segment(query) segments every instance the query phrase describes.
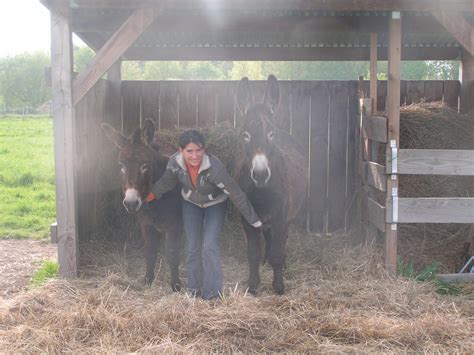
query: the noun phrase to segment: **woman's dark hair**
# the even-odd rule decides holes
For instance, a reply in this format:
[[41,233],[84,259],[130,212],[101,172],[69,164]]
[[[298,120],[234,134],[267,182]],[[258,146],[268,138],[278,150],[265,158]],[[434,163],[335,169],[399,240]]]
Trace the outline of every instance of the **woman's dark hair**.
[[179,137],[178,144],[180,148],[184,149],[189,143],[193,143],[199,146],[204,149],[205,147],[205,140],[203,136],[199,131],[191,129],[192,130],[187,130],[182,133]]

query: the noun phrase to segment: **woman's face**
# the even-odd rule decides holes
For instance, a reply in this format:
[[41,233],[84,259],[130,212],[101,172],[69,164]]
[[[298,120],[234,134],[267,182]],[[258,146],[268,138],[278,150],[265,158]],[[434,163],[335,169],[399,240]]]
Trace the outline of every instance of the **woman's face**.
[[194,167],[199,166],[201,164],[205,151],[202,147],[196,144],[191,142],[184,147],[186,148],[180,148],[180,151],[182,154],[186,163]]

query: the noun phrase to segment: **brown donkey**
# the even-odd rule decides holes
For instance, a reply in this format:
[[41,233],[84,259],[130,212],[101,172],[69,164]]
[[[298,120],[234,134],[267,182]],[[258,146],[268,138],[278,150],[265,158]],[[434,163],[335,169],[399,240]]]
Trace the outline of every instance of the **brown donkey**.
[[118,161],[121,167],[121,182],[124,199],[123,204],[127,212],[135,214],[145,243],[144,254],[146,261],[145,283],[150,284],[154,281],[155,274],[154,270],[156,262],[159,243],[165,240],[166,258],[170,268],[171,278],[170,283],[173,291],[180,291],[181,283],[179,279],[180,250],[182,230],[181,196],[177,187],[167,193],[157,201],[153,201],[149,203],[143,203],[152,186],[164,173],[169,159],[162,154],[154,137],[155,133],[155,127],[152,119],[146,119],[143,129],[137,128],[130,138],[126,138],[109,125],[103,122],[102,127],[108,137],[120,150],[118,157]]
[[[289,223],[295,219],[301,211],[306,202],[307,190],[307,169],[304,155],[297,149],[298,145],[289,134],[276,128],[272,120],[278,107],[279,101],[279,88],[277,80],[274,76],[270,75],[267,82],[263,103],[253,104],[248,79],[244,78],[240,81],[236,97],[238,107],[243,117],[240,126],[240,137],[243,148],[243,154],[237,161],[235,169],[236,180],[246,194],[263,224],[262,229],[265,241],[265,255],[263,261],[268,260],[273,269],[273,288],[276,294],[284,294],[283,270],[285,265],[285,246],[288,236]],[[248,282],[249,292],[256,294],[260,282],[259,269],[261,258],[261,231],[250,226],[242,217],[243,227],[247,237],[248,245],[248,257],[250,273]]]

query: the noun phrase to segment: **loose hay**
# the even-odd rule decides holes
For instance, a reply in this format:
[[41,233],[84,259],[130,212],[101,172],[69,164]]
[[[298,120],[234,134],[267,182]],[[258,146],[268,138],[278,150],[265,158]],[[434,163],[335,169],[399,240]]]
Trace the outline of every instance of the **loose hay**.
[[[105,216],[104,233],[98,235],[88,244],[81,247],[81,279],[72,281],[56,280],[21,296],[0,304],[0,352],[157,352],[180,353],[225,352],[439,352],[474,353],[474,286],[464,286],[461,296],[441,296],[436,293],[434,284],[388,276],[383,269],[382,251],[365,247],[351,247],[351,237],[346,235],[320,236],[292,231],[288,243],[288,265],[285,275],[287,293],[280,297],[272,294],[272,273],[267,264],[262,269],[260,293],[257,298],[246,295],[245,288],[247,273],[246,244],[239,226],[231,220],[226,223],[222,242],[225,289],[223,300],[207,302],[189,297],[185,292],[173,294],[168,287],[168,272],[166,262],[157,264],[157,279],[151,288],[143,285],[144,264],[135,235],[133,220],[124,215]],[[468,146],[460,146],[457,140],[472,137],[472,131],[463,126],[454,133],[448,131],[459,128],[457,116],[436,131],[434,145],[426,141],[434,128],[446,115],[436,116],[425,105],[402,109],[401,148],[416,148],[409,139],[419,143],[419,148],[441,148],[474,149]],[[405,259],[425,265],[431,260],[453,259],[458,251],[451,246],[461,244],[463,229],[447,232],[441,225],[414,225],[415,231],[403,225],[400,234],[400,252]],[[467,190],[471,197],[474,190],[440,180],[401,180],[401,193],[410,196],[421,191],[424,196],[439,195],[441,187],[454,188],[459,194],[447,190],[446,195],[463,196]],[[214,133],[207,132],[209,150],[217,149],[222,160],[230,167],[236,141],[233,130],[228,126],[218,126]],[[102,211],[110,211],[120,204],[109,185],[105,192]],[[175,144],[179,131],[163,132],[162,139]],[[444,112],[442,107],[433,106],[435,111]],[[445,139],[449,146],[437,146]],[[445,134],[454,134],[451,138],[440,138]]]
[[87,277],[73,281],[57,280],[2,305],[0,309],[0,351],[57,352],[158,352],[177,353],[228,352],[379,352],[383,351],[450,352],[472,353],[474,349],[473,329],[474,295],[468,292],[459,297],[441,296],[435,293],[433,285],[406,279],[394,279],[385,274],[379,252],[361,247],[349,248],[350,239],[347,235],[319,236],[292,231],[288,244],[287,295],[273,296],[271,289],[271,271],[267,265],[262,268],[261,294],[256,298],[245,295],[245,280],[247,276],[246,247],[239,226],[228,220],[222,244],[225,284],[224,298],[220,301],[204,301],[192,298],[184,293],[173,294],[167,284],[167,271],[162,263],[157,274],[157,281],[149,288],[140,283],[144,273],[143,260],[135,250],[109,247],[102,249],[96,244],[84,249],[85,258],[90,264],[84,271]]

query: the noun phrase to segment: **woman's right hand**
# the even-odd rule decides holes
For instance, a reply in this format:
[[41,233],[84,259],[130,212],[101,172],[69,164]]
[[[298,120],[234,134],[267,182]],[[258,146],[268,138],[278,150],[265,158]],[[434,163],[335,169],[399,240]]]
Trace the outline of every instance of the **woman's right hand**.
[[147,196],[145,200],[147,203],[151,202],[156,199],[156,197],[151,191]]

